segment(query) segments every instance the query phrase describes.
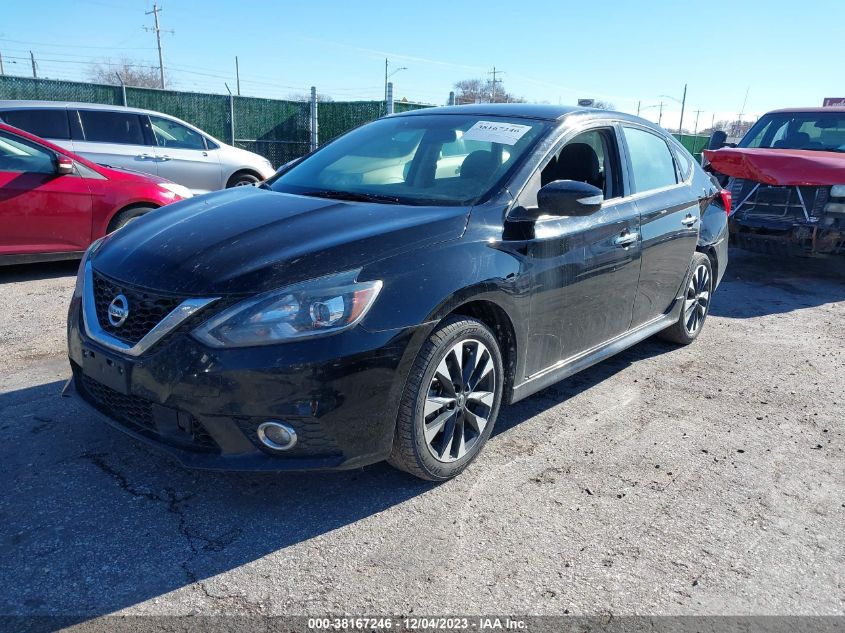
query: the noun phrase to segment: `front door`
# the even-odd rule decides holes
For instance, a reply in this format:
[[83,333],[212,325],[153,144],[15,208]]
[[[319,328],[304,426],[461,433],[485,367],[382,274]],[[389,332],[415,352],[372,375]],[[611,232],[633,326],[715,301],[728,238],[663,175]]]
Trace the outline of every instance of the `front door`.
[[586,131],[568,141],[540,172],[540,186],[555,180],[576,180],[595,185],[604,191],[605,201],[599,211],[586,217],[557,217],[537,220],[527,251],[532,283],[530,334],[526,368],[529,376],[568,359],[575,357],[625,333],[629,329],[640,269],[639,215],[635,204],[623,196],[623,183],[618,138],[613,126]]
[[626,125],[622,127],[627,149],[627,153],[634,196],[641,220],[642,250],[642,262],[638,293],[634,305],[632,326],[637,326],[660,317],[670,311],[686,277],[693,252],[696,248],[700,219],[700,209],[697,198],[686,179],[679,176],[671,151],[665,140],[645,128]]
[[92,223],[92,197],[84,178],[76,174],[60,175],[56,173],[56,156],[51,150],[14,134],[0,130],[0,255],[78,251],[85,250],[91,241]]
[[81,138],[74,138],[74,151],[96,163],[156,175],[158,174],[157,160],[151,133],[145,126],[145,118],[133,112],[102,110],[81,110],[69,112],[71,117],[77,116],[81,132]]
[[182,124],[167,118],[150,115],[151,127],[157,144],[156,153],[159,176],[187,187],[195,193],[202,193],[223,188],[222,171],[218,156],[217,150],[207,149],[203,136]]

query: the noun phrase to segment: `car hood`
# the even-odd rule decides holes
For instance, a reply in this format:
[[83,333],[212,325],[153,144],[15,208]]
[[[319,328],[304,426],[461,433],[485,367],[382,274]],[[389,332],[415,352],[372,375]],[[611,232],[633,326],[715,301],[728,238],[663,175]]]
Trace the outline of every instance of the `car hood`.
[[362,266],[373,261],[461,237],[466,225],[470,208],[405,206],[363,202],[350,202],[280,193],[254,187],[239,187],[210,194],[171,205],[147,214],[108,237],[92,258],[93,269],[126,284],[187,296],[250,294],[278,288],[303,280]]
[[705,150],[704,154],[714,170],[726,175],[772,185],[799,186],[818,186],[844,184],[845,153],[805,150],[741,148],[724,148],[717,150]]

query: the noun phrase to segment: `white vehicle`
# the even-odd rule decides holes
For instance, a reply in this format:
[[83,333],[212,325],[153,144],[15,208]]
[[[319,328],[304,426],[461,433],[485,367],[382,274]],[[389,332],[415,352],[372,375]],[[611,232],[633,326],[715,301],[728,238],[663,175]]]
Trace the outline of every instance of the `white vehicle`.
[[195,194],[231,187],[258,183],[275,173],[271,163],[262,156],[228,145],[187,123],[171,116],[148,110],[110,105],[41,101],[0,100],[0,120],[41,137],[97,163],[156,175],[187,187]]

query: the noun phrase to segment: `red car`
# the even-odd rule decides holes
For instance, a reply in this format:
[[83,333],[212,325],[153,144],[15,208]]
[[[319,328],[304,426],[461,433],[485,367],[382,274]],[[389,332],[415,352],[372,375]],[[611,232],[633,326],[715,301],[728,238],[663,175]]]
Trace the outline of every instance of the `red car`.
[[151,210],[192,195],[188,188],[157,177],[98,165],[22,130],[0,123],[0,265],[79,257],[91,242]]

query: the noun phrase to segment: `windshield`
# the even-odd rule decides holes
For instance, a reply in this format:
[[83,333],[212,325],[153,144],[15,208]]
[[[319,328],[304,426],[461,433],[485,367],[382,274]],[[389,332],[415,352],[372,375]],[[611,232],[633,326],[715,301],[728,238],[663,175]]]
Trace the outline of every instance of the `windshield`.
[[845,113],[837,112],[785,112],[764,115],[749,131],[737,146],[743,148],[760,148],[795,149],[845,152]]
[[267,183],[273,191],[323,197],[405,204],[462,206],[476,203],[493,191],[525,157],[547,127],[546,123],[534,120],[485,116],[441,115],[387,117],[358,128],[339,138]]

